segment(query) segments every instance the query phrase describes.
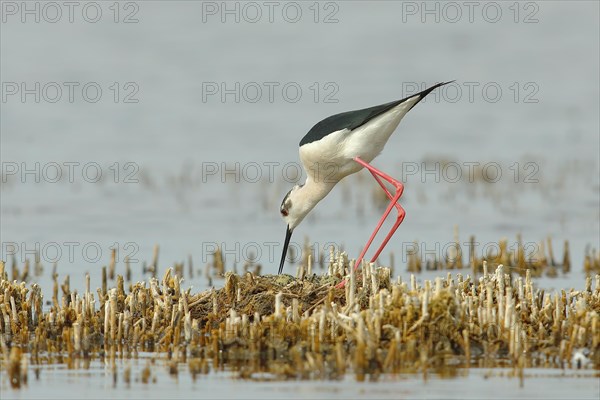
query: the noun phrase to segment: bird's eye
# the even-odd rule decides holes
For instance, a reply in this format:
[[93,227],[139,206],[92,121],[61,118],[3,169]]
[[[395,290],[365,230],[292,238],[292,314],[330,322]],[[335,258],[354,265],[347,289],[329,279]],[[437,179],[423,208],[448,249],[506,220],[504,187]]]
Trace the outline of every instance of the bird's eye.
[[280,211],[283,217],[284,216],[288,216],[288,211],[282,208]]

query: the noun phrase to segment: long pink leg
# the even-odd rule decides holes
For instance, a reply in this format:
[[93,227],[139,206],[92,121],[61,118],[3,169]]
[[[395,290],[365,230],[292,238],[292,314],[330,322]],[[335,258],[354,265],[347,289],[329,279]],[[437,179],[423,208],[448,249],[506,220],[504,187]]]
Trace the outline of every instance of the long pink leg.
[[[404,187],[400,182],[396,182],[401,186],[396,188],[397,192],[394,198],[385,186],[375,174],[372,174],[384,190],[391,202],[398,211],[398,216],[393,226],[380,247],[375,254],[371,260],[373,263],[378,257],[399,226],[403,222],[405,215],[405,210],[399,205],[398,201],[401,196],[403,192]],[[355,265],[355,269],[358,267]]]
[[[379,231],[385,220],[390,213],[393,207],[397,208],[398,214],[397,219],[381,245],[371,260],[372,263],[376,260],[395,232],[404,219],[405,215],[405,210],[397,203],[402,194],[404,189],[403,184],[381,171],[375,168],[358,157],[355,157],[354,160],[369,170],[375,179],[385,192],[390,201],[390,202],[365,246],[358,258],[353,269],[357,269],[373,241],[376,235]],[[391,183],[395,188],[395,193],[393,196],[382,181],[381,178]],[[345,284],[345,280],[337,286],[342,288]]]
[[[355,271],[360,264],[371,244],[393,207],[397,208],[398,215],[395,223],[379,248],[371,260],[372,263],[377,259],[381,252],[387,244],[405,217],[405,210],[397,203],[403,193],[404,187],[402,183],[398,181],[367,163],[358,157],[355,157],[354,160],[369,170],[375,179],[385,192],[390,201],[390,203],[377,225],[355,264]],[[396,191],[395,195],[393,196],[381,180],[380,177],[391,183],[395,187]]]

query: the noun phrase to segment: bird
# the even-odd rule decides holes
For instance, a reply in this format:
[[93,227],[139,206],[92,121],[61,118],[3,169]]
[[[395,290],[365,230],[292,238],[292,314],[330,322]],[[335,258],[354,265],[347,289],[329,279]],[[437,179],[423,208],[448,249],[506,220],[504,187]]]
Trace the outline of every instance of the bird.
[[[278,274],[282,273],[290,240],[294,230],[318,203],[344,178],[365,168],[369,170],[377,182],[385,192],[390,202],[367,243],[356,261],[354,268],[359,266],[374,238],[392,209],[396,208],[398,215],[394,225],[373,257],[371,262],[375,261],[404,218],[405,212],[398,202],[404,188],[400,182],[369,164],[375,157],[379,155],[404,116],[417,104],[434,90],[453,81],[438,83],[420,92],[402,99],[367,108],[335,114],[322,120],[312,127],[299,143],[299,156],[307,177],[304,184],[294,186],[284,197],[280,207],[280,213],[287,225],[282,254]],[[387,181],[395,187],[395,193],[390,192],[382,180]]]

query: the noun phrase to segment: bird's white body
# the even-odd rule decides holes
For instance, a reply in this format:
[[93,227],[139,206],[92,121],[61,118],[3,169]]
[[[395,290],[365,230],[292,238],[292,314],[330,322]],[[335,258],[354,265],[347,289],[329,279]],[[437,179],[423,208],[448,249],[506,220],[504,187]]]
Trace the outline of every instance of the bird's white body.
[[369,163],[381,153],[388,140],[406,114],[419,99],[418,95],[400,104],[387,112],[374,118],[362,126],[352,131],[344,129],[331,133],[320,140],[305,144],[299,150],[300,158],[308,177],[307,183],[323,185],[328,187],[349,175],[357,172],[364,167],[353,160],[356,156]]
[[286,220],[291,229],[298,225],[304,218],[331,190],[340,180],[349,175],[360,171],[363,167],[353,159],[359,157],[368,163],[380,154],[391,135],[395,130],[405,114],[419,101],[420,97],[416,95],[386,112],[374,118],[365,124],[351,131],[344,129],[331,133],[319,140],[302,145],[299,150],[301,161],[307,173],[307,179],[304,185],[290,192],[290,200],[294,206],[294,212],[287,216]]

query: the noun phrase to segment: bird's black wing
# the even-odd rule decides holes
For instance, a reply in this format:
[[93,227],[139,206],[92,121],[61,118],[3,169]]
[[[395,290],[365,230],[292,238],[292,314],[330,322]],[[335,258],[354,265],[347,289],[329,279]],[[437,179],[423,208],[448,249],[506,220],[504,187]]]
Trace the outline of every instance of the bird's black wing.
[[420,96],[418,100],[413,107],[433,90],[450,82],[442,82],[424,90],[424,91],[414,94],[403,99],[364,109],[346,112],[330,116],[319,122],[304,136],[300,142],[300,146],[320,140],[332,132],[339,131],[345,129],[351,131],[363,125],[374,118],[382,114],[404,102],[416,96]]

